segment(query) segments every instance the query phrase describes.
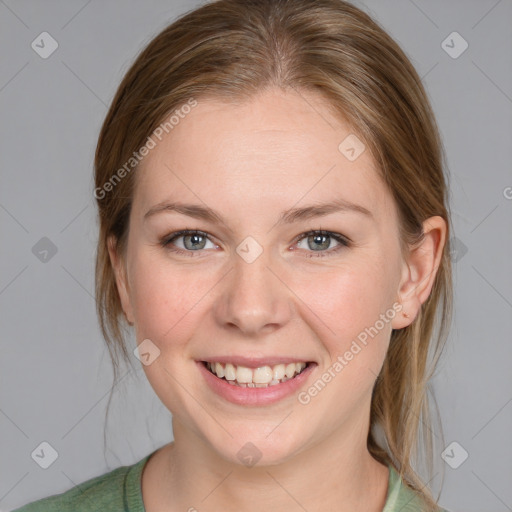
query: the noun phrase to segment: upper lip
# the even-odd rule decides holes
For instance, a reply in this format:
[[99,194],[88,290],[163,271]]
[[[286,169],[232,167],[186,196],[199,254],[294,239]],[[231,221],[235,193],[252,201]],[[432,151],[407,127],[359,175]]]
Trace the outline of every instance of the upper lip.
[[274,366],[279,364],[300,363],[304,362],[309,363],[314,362],[306,358],[307,359],[303,359],[295,357],[280,356],[264,357],[231,356],[225,355],[227,356],[213,356],[202,359],[200,361],[216,363],[229,363],[235,366],[242,366],[250,368],[256,368],[266,366]]

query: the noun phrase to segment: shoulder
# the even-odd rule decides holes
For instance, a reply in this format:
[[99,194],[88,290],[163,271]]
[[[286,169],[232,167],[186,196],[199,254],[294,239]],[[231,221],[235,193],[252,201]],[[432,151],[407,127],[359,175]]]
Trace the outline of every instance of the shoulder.
[[[394,468],[389,464],[390,471],[388,492],[387,499],[383,512],[417,512],[426,510],[426,505],[422,497],[406,484],[404,482]],[[451,512],[441,507],[438,507],[438,512]]]
[[63,493],[54,495],[32,502],[12,511],[13,512],[72,512],[123,511],[136,512],[143,511],[140,485],[142,470],[151,453],[133,465],[119,467],[107,473],[90,479],[74,487]]

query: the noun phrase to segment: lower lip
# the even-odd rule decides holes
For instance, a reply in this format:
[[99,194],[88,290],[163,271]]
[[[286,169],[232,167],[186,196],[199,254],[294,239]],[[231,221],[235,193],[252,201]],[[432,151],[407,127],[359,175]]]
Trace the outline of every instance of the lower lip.
[[204,363],[197,361],[199,368],[211,389],[223,398],[235,404],[249,406],[261,406],[271,404],[291,395],[297,391],[305,382],[308,378],[316,365],[317,364],[311,363],[297,376],[282,383],[262,388],[249,388],[230,384],[224,379],[219,378],[207,369]]

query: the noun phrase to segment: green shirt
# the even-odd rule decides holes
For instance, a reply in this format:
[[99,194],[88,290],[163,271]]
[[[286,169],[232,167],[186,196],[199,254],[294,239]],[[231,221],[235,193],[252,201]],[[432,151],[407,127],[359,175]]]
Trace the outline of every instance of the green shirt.
[[[153,452],[133,465],[120,467],[110,472],[88,480],[74,487],[63,493],[32,502],[11,512],[145,512],[142,498],[141,483],[142,469]],[[389,475],[387,497],[383,512],[418,512],[422,510],[420,498],[409,488],[405,486],[393,467],[389,465]],[[444,509],[440,509],[440,512],[449,512]]]

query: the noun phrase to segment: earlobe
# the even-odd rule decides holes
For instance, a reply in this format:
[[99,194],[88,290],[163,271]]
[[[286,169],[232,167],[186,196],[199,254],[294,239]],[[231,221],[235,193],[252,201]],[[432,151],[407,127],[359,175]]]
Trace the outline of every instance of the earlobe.
[[107,243],[110,260],[115,277],[118,293],[120,298],[123,311],[127,321],[130,325],[134,324],[133,312],[132,310],[129,293],[129,287],[127,284],[127,279],[126,270],[124,262],[117,252],[116,247],[115,240],[113,237],[109,237]]
[[423,224],[424,237],[420,243],[411,249],[407,259],[403,264],[402,275],[399,290],[399,301],[402,305],[402,310],[393,320],[392,325],[393,329],[400,329],[412,323],[416,317],[422,305],[428,298],[432,290],[439,265],[441,261],[445,244],[447,227],[445,220],[439,216],[434,216],[426,220]]

